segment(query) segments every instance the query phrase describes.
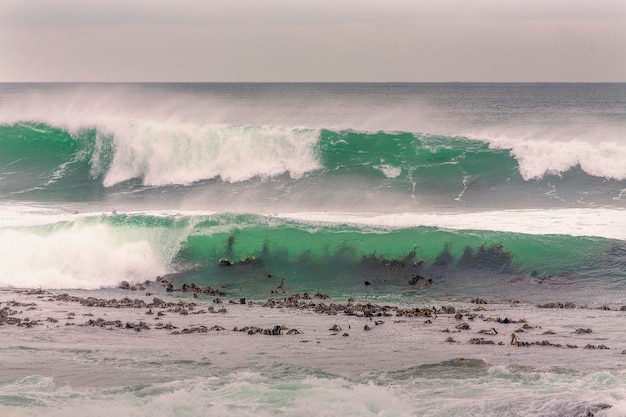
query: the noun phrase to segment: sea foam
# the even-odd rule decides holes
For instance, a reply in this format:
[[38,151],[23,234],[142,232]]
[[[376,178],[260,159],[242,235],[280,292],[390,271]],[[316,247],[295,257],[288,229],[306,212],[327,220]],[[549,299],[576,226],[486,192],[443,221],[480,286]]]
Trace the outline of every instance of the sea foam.
[[159,417],[220,415],[225,416],[272,416],[279,412],[294,416],[413,416],[413,408],[410,401],[399,398],[393,389],[371,383],[354,383],[341,378],[331,379],[311,377],[280,378],[283,382],[277,386],[272,379],[253,372],[242,372],[218,377],[197,378],[122,389],[109,389],[103,392],[83,388],[57,387],[51,378],[35,376],[3,386],[19,401],[35,393],[45,400],[27,410],[18,406],[0,404],[0,412],[13,416],[29,416],[33,415],[53,417],[79,414],[85,416],[117,415],[155,416]]
[[486,141],[491,148],[509,150],[511,155],[518,161],[520,173],[525,180],[539,179],[547,175],[560,175],[575,167],[579,167],[589,175],[611,179],[622,180],[626,179],[626,166],[623,162],[626,158],[626,146],[623,141],[624,133],[622,129],[608,126],[590,128],[583,124],[584,126],[540,128],[527,127],[519,128],[486,129],[485,131],[463,134],[463,136],[476,140]]
[[167,124],[151,121],[131,121],[111,129],[114,147],[114,156],[103,182],[106,187],[135,178],[142,178],[145,185],[156,186],[175,184],[189,184],[196,181],[217,178],[230,182],[244,181],[256,177],[269,177],[286,173],[297,178],[305,173],[320,167],[314,151],[317,135],[316,131],[268,126],[197,125],[186,123]]
[[503,210],[477,211],[468,213],[443,211],[436,213],[397,213],[393,214],[365,213],[285,213],[277,216],[284,218],[307,222],[335,224],[350,224],[392,229],[422,226],[438,227],[442,229],[463,230],[483,230],[540,235],[547,233],[576,236],[590,236],[626,240],[626,209],[593,209]]
[[123,238],[103,224],[89,225],[76,225],[47,233],[42,227],[36,230],[28,229],[8,229],[0,230],[0,245],[3,249],[0,253],[0,286],[5,287],[30,288],[71,288],[92,289],[116,285],[123,280],[138,282],[153,279],[157,276],[166,272],[166,262],[159,255],[156,245],[145,239]]

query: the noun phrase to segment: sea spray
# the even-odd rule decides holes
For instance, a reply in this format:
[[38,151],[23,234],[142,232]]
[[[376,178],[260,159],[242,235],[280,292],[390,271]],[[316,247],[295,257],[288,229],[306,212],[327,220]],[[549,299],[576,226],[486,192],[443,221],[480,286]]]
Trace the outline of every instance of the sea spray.
[[0,275],[0,284],[5,287],[78,288],[90,289],[115,286],[123,280],[134,282],[153,280],[158,276],[172,271],[170,263],[178,250],[181,239],[185,239],[193,225],[187,218],[179,222],[176,218],[164,219],[160,217],[100,215],[96,216],[66,216],[62,222],[15,227],[3,227],[0,231],[0,241],[4,249],[0,255],[4,267]]
[[189,184],[196,181],[219,178],[227,182],[245,181],[255,177],[269,177],[286,173],[296,178],[319,167],[313,151],[313,145],[317,139],[315,131],[265,126],[261,127],[220,125],[202,126],[183,124],[168,126],[153,122],[133,122],[123,131],[112,134],[114,156],[102,183],[106,186],[141,177],[143,185],[160,186],[172,184]]

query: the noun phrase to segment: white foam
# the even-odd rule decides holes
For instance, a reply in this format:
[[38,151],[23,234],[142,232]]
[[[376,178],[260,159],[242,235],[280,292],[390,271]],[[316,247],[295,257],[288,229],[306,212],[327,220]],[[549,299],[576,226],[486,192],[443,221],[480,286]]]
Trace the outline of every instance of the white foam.
[[626,240],[626,210],[618,209],[552,209],[548,210],[511,210],[464,212],[404,213],[393,214],[333,213],[284,213],[277,216],[302,221],[323,222],[337,224],[356,224],[387,228],[402,228],[424,226],[458,230],[483,230],[531,234],[559,234],[577,236],[592,236]]
[[547,174],[559,174],[577,166],[590,175],[621,180],[626,179],[626,164],[622,161],[626,160],[626,146],[622,144],[607,142],[592,143],[581,141],[559,142],[521,142],[493,141],[492,146],[498,148],[510,148],[513,155],[519,161],[521,175],[526,179],[540,178]]
[[379,170],[388,178],[396,178],[401,175],[401,171],[402,171],[401,167],[397,167],[389,164],[380,164],[382,165],[377,165],[373,167]]
[[226,374],[221,378],[209,377],[163,383],[137,391],[125,389],[111,389],[100,392],[84,388],[56,387],[51,378],[31,377],[35,384],[8,386],[15,397],[37,395],[40,404],[28,407],[19,407],[0,405],[0,411],[11,416],[40,416],[55,417],[71,415],[92,416],[112,415],[165,417],[170,416],[239,416],[243,417],[268,416],[285,413],[291,416],[413,416],[413,406],[409,400],[400,399],[392,388],[368,383],[354,383],[341,378],[323,379],[314,377],[294,378],[281,378],[280,383],[256,373],[244,371],[236,374]]
[[159,254],[156,246],[147,240],[133,237],[124,237],[102,224],[89,225],[75,224],[73,226],[49,233],[35,232],[31,229],[6,229],[0,231],[0,245],[3,249],[0,253],[0,287],[53,288],[71,288],[92,289],[116,285],[123,280],[138,282],[151,279],[166,272],[166,264]]
[[260,127],[221,125],[198,125],[186,123],[169,124],[153,121],[130,122],[125,126],[119,126],[113,129],[115,155],[104,180],[104,185],[109,186],[134,178],[143,178],[143,184],[155,186],[174,184],[189,184],[196,181],[218,177],[225,181],[234,182],[247,180],[257,176],[268,177],[286,173],[296,178],[320,167],[313,149],[319,137],[316,131],[266,126]]
[[[499,416],[558,415],[585,415],[588,410],[593,410],[599,416],[615,417],[624,415],[624,402],[620,387],[581,386],[576,375],[523,371],[511,372],[507,366],[496,366],[484,374],[480,368],[470,377],[463,375],[461,367],[459,377],[422,376],[418,373],[402,380],[390,380],[381,375],[380,379],[386,383],[362,382],[338,377],[321,378],[300,373],[272,378],[252,371],[223,372],[219,377],[200,377],[132,387],[115,387],[103,389],[55,384],[53,378],[33,376],[11,383],[3,384],[7,394],[22,400],[34,398],[36,402],[25,405],[0,404],[0,412],[9,416],[35,416],[58,417],[70,415],[93,416],[111,415],[130,416],[237,416],[241,417],[285,415],[294,416],[405,416],[424,415],[445,417],[463,415]],[[604,373],[619,383],[623,382],[623,375]],[[610,404],[610,408],[603,410],[601,404]],[[153,371],[166,372],[153,365]],[[452,368],[442,372],[453,373]],[[589,379],[588,373],[581,379]]]
[[487,131],[477,134],[466,134],[467,137],[487,141],[492,149],[501,149],[510,150],[511,155],[518,161],[522,177],[527,180],[539,179],[548,174],[554,174],[559,175],[573,168],[578,166],[589,175],[620,180],[626,180],[626,149],[624,141],[624,133],[610,128],[580,129],[577,125],[580,130],[575,132],[564,128],[548,130],[538,130],[529,128],[525,130],[505,129],[503,133],[491,132]]
[[8,203],[0,202],[0,227],[19,227],[43,225],[55,223],[71,219],[70,214],[57,209],[46,207],[40,207],[32,205],[13,203]]

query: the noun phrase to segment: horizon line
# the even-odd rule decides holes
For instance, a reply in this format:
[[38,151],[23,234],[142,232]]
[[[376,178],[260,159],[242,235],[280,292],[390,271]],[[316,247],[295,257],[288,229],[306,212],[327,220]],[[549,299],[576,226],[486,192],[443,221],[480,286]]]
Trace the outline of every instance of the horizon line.
[[0,84],[621,84],[626,83],[626,80],[622,81],[0,81]]

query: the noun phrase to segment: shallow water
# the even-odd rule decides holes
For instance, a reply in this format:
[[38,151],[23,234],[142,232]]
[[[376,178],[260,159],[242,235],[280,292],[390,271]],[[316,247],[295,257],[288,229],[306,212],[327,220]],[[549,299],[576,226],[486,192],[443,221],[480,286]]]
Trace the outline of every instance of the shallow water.
[[[186,294],[170,295],[157,288],[157,292],[164,300],[197,302],[196,310],[206,313],[182,315],[162,309],[164,316],[146,315],[147,309],[88,307],[52,299],[50,295],[28,295],[7,291],[1,292],[2,306],[19,303],[17,317],[44,320],[32,328],[2,325],[3,375],[1,405],[4,415],[67,415],[80,410],[87,415],[104,415],[112,411],[123,415],[185,415],[230,414],[341,415],[479,415],[582,415],[589,409],[600,415],[623,415],[626,341],[620,336],[624,312],[593,309],[540,309],[532,305],[493,301],[484,305],[456,303],[457,309],[466,311],[463,319],[442,312],[436,317],[366,317],[320,314],[315,312],[255,305],[225,304],[225,313],[206,312],[208,307],[219,307],[208,297],[192,298]],[[272,336],[235,331],[235,327],[256,326],[269,329],[277,325],[298,329],[300,334]],[[83,325],[98,318],[134,323],[144,320],[151,328],[140,331],[112,326],[96,327]],[[154,327],[160,320],[181,328],[222,326],[224,330],[202,333],[180,334]],[[104,298],[128,296],[150,302],[151,298],[120,290],[74,293],[80,297]],[[564,346],[511,346],[510,335],[522,326],[518,339],[529,342],[547,341]],[[494,345],[475,345],[468,342],[477,336],[493,341]],[[525,322],[505,324],[493,320],[499,318]],[[588,345],[606,345],[609,349],[584,349]],[[470,330],[456,330],[459,323],[469,323]],[[492,328],[499,332],[494,335],[477,333]],[[590,333],[577,334],[576,329],[593,329]],[[336,323],[342,331],[328,330]],[[476,318],[468,319],[473,310]],[[455,342],[444,342],[450,336]]]

